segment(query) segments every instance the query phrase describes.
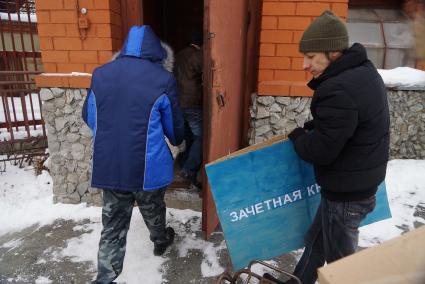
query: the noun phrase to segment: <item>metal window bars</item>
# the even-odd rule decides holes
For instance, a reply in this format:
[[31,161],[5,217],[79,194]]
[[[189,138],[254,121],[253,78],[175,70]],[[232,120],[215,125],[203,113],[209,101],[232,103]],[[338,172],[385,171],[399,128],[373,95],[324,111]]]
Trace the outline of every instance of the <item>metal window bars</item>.
[[404,66],[415,67],[414,49],[414,39],[412,22],[402,10],[396,9],[357,8],[348,10],[347,25],[351,45],[355,42],[360,42],[366,47],[369,58],[377,68],[391,69],[397,67]]
[[45,155],[47,144],[46,131],[42,115],[39,90],[35,85],[34,77],[42,72],[41,55],[39,48],[35,11],[35,0],[0,0],[0,128],[0,162],[3,162],[3,168],[0,163],[0,171],[5,169],[5,161],[14,160],[20,161],[20,166],[25,159],[31,161],[34,156]]

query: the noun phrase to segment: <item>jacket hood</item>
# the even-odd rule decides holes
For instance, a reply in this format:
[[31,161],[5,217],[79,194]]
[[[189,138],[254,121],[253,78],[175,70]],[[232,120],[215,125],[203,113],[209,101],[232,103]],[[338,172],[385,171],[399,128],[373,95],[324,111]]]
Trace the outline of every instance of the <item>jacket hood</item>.
[[317,78],[312,79],[308,84],[309,87],[314,90],[324,81],[341,73],[347,70],[361,65],[368,61],[366,50],[363,45],[359,44],[360,43],[355,43],[348,49],[343,52],[342,56],[335,61],[330,64],[321,75]]
[[153,31],[150,26],[146,25],[141,26],[133,26],[130,30],[121,51],[120,56],[129,56],[136,57],[154,62],[162,62],[167,56],[166,52],[162,46],[160,41]]

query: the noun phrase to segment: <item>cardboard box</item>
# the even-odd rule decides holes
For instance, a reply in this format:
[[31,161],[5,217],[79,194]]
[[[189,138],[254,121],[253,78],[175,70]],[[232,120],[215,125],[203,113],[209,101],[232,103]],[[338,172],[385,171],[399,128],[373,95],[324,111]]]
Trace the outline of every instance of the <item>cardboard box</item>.
[[425,284],[425,226],[421,227],[380,245],[366,249],[337,261],[319,269],[318,274],[320,284],[359,284],[363,283],[384,284],[393,284],[397,283],[410,284]]
[[[320,202],[320,187],[316,183],[313,166],[300,158],[294,150],[292,142],[285,140],[280,137],[276,137],[267,142],[246,148],[221,159],[210,163],[206,165],[206,171],[222,229],[234,270],[244,268],[253,260],[266,260],[302,247],[305,233],[311,224]],[[377,193],[377,205],[374,211],[369,214],[364,224],[379,221],[391,217],[385,186],[381,185]]]

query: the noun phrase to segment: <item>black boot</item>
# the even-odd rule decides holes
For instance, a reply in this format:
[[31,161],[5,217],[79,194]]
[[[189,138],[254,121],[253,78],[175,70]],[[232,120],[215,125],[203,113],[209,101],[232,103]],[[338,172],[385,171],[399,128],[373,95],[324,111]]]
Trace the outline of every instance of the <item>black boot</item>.
[[163,254],[166,250],[168,246],[172,244],[174,240],[175,232],[173,228],[169,227],[167,227],[166,230],[166,241],[161,243],[154,243],[154,248],[153,252],[155,256],[159,256]]

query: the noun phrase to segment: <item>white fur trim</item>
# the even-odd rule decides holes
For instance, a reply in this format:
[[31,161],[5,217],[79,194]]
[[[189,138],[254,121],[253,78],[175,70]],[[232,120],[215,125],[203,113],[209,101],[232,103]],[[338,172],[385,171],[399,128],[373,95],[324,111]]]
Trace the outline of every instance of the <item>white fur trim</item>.
[[167,56],[164,60],[162,64],[165,69],[170,72],[173,72],[174,64],[174,53],[171,47],[166,43],[162,41],[161,40],[161,45],[165,50],[167,54]]

